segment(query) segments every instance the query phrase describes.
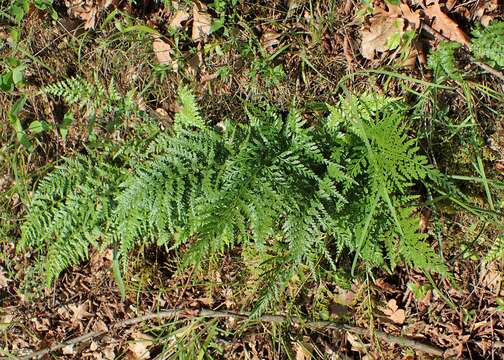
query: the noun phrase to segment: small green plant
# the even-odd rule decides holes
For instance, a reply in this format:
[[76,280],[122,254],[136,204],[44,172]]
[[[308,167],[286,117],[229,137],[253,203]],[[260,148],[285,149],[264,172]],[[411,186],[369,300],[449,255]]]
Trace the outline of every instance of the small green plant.
[[503,68],[504,66],[504,22],[500,21],[493,21],[488,27],[475,29],[472,33],[474,37],[471,44],[471,48],[474,54],[477,58],[487,62],[491,65]]
[[107,119],[106,124],[109,130],[117,127],[125,119],[131,116],[137,109],[134,99],[134,91],[130,91],[125,95],[121,94],[118,90],[113,80],[109,82],[108,86],[105,86],[98,80],[91,82],[80,77],[73,77],[44,87],[43,92],[50,95],[62,97],[68,104],[78,104],[80,109],[85,109],[88,119],[88,126],[89,136],[93,138],[93,128],[97,120]]
[[330,116],[316,126],[309,126],[294,108],[284,118],[270,107],[262,109],[246,108],[249,124],[226,121],[218,128],[208,125],[202,117],[191,93],[183,87],[180,91],[181,108],[170,131],[159,135],[143,152],[141,161],[124,162],[91,156],[68,160],[41,182],[34,196],[23,226],[19,250],[33,247],[44,252],[48,283],[52,283],[65,268],[87,258],[89,245],[100,248],[112,245],[117,251],[116,271],[126,272],[131,250],[141,243],[152,243],[183,251],[182,269],[190,265],[200,270],[207,261],[218,261],[219,255],[238,246],[244,251],[250,247],[261,259],[260,295],[255,310],[260,313],[274,300],[279,298],[290,280],[305,267],[315,276],[320,276],[323,270],[337,274],[339,261],[347,251],[353,254],[353,268],[362,263],[367,271],[379,266],[392,270],[400,261],[422,270],[447,274],[446,266],[417,230],[419,222],[414,214],[412,184],[425,180],[432,170],[424,156],[419,155],[415,140],[409,137],[403,124],[407,107],[398,99],[367,95],[347,99],[330,108]]

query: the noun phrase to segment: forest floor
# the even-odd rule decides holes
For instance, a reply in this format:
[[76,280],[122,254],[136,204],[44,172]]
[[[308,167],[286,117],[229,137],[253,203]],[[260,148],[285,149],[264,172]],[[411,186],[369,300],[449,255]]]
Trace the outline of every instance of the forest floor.
[[[15,251],[24,214],[38,181],[63,158],[86,151],[91,137],[115,142],[143,119],[133,117],[122,131],[113,131],[102,125],[91,134],[87,110],[41,91],[45,86],[75,76],[108,85],[112,80],[122,94],[129,94],[138,107],[155,117],[161,130],[170,126],[177,108],[177,89],[181,83],[190,84],[206,117],[218,123],[224,116],[245,122],[242,103],[268,103],[285,112],[294,101],[310,122],[317,122],[325,103],[335,104],[342,95],[341,83],[354,92],[373,92],[402,97],[421,94],[434,76],[427,63],[443,37],[468,47],[473,28],[504,19],[499,0],[418,0],[414,1],[300,0],[244,1],[239,0],[187,1],[56,0],[52,1],[0,0],[0,357],[29,359],[37,350],[52,349],[37,356],[45,358],[135,359],[178,358],[267,359],[424,359],[431,358],[504,359],[504,277],[502,256],[488,260],[489,250],[504,235],[502,218],[493,223],[476,211],[444,203],[433,210],[427,203],[421,207],[422,227],[433,247],[441,252],[453,277],[448,279],[399,265],[393,273],[382,271],[352,280],[350,288],[316,284],[298,300],[303,313],[278,312],[286,321],[266,317],[247,322],[235,313],[246,311],[251,303],[232,252],[204,274],[175,273],[177,260],[156,247],[138,248],[127,282],[127,297],[122,300],[111,272],[112,251],[92,252],[88,261],[65,272],[53,286],[44,288],[43,275],[35,271],[33,254]],[[499,66],[485,67],[461,50],[456,61],[466,82],[447,81],[440,99],[442,117],[419,119],[413,129],[421,139],[422,149],[443,172],[457,176],[458,184],[475,208],[489,209],[502,217],[504,180],[504,101],[504,81]],[[482,177],[465,151],[470,146],[459,135],[473,125],[479,134],[478,157],[487,174]],[[167,319],[123,322],[170,309],[181,310]],[[467,125],[467,90],[479,123]],[[308,323],[324,318],[349,327],[336,328]],[[490,205],[483,184],[490,184],[493,200]],[[324,315],[315,305],[321,297],[326,303]],[[89,338],[73,343],[67,341],[88,334]]]

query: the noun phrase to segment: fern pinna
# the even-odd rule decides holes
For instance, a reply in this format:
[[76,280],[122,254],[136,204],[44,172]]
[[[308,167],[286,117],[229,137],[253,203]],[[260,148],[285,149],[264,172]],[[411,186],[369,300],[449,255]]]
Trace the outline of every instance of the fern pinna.
[[203,120],[192,94],[183,87],[180,91],[181,108],[170,131],[159,135],[145,150],[146,156],[129,168],[81,158],[67,161],[62,167],[46,177],[35,194],[22,231],[21,247],[45,248],[48,280],[52,281],[65,267],[87,258],[87,245],[102,247],[115,243],[123,271],[127,270],[130,251],[141,242],[152,242],[182,251],[181,245],[186,244],[181,267],[190,266],[201,268],[205,262],[236,246],[246,249],[251,247],[269,261],[262,285],[262,295],[257,303],[257,311],[262,312],[302,267],[308,266],[315,275],[321,267],[336,272],[344,248],[353,254],[354,264],[364,264],[368,270],[378,266],[391,269],[400,261],[426,271],[447,272],[442,262],[417,231],[418,219],[413,215],[411,185],[423,179],[430,170],[425,157],[418,155],[414,140],[408,137],[403,122],[406,113],[399,100],[373,96],[351,97],[330,108],[330,115],[317,126],[309,126],[294,108],[284,117],[270,108],[245,108],[249,120],[246,125],[226,120],[220,127],[212,127]]

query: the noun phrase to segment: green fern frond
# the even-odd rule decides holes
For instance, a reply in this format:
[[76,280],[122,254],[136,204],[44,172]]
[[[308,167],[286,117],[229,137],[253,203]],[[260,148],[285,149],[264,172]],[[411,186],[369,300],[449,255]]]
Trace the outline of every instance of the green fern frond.
[[504,234],[499,234],[501,235],[498,235],[496,240],[490,249],[487,253],[484,259],[484,263],[488,263],[494,260],[504,257]]
[[443,77],[459,81],[463,79],[462,73],[457,66],[455,57],[456,51],[461,46],[459,43],[446,41],[442,41],[439,45],[437,49],[430,54],[428,58],[428,67],[433,71],[436,78]]
[[471,33],[474,37],[471,43],[471,48],[474,54],[477,58],[487,62],[493,66],[504,67],[504,21],[493,21],[490,25],[484,28],[478,27]]
[[30,210],[21,229],[22,236],[18,245],[19,251],[31,247],[46,253],[45,259],[47,280],[49,284],[65,269],[87,258],[89,245],[97,246],[100,237],[108,226],[114,205],[113,203],[120,180],[124,174],[122,170],[105,162],[83,157],[79,157],[73,160],[67,159],[64,165],[46,177],[39,186],[31,201]]

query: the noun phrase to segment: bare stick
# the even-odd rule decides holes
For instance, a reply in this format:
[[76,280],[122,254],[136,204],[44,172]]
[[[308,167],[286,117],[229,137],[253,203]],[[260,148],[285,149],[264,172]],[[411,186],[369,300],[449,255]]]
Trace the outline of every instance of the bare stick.
[[[467,56],[468,56],[469,60],[482,69],[503,81],[504,81],[504,74],[497,70],[481,62],[476,59],[470,54],[470,50],[464,45],[462,48]],[[429,33],[437,39],[441,41],[449,41],[451,40],[430,26],[426,24],[422,24],[422,29]]]
[[[236,318],[245,320],[249,319],[250,314],[245,312],[216,311],[207,309],[196,310],[184,309],[171,309],[155,313],[151,313],[116,323],[110,328],[116,330],[128,326],[151,320],[161,320],[177,318],[181,317],[186,318],[203,317],[210,318]],[[367,329],[346,324],[327,321],[309,321],[296,317],[289,317],[281,315],[264,315],[250,321],[277,323],[289,322],[296,325],[303,325],[311,328],[328,329],[352,332],[359,335],[369,336],[371,332]],[[407,338],[388,334],[382,331],[374,331],[372,334],[380,340],[393,344],[410,347],[416,350],[421,351],[434,356],[442,356],[444,352],[440,348]],[[87,341],[106,334],[109,330],[104,331],[93,331],[86,334],[69,340],[39,351],[20,357],[21,360],[38,359],[45,355],[59,350],[67,346],[76,344]]]

